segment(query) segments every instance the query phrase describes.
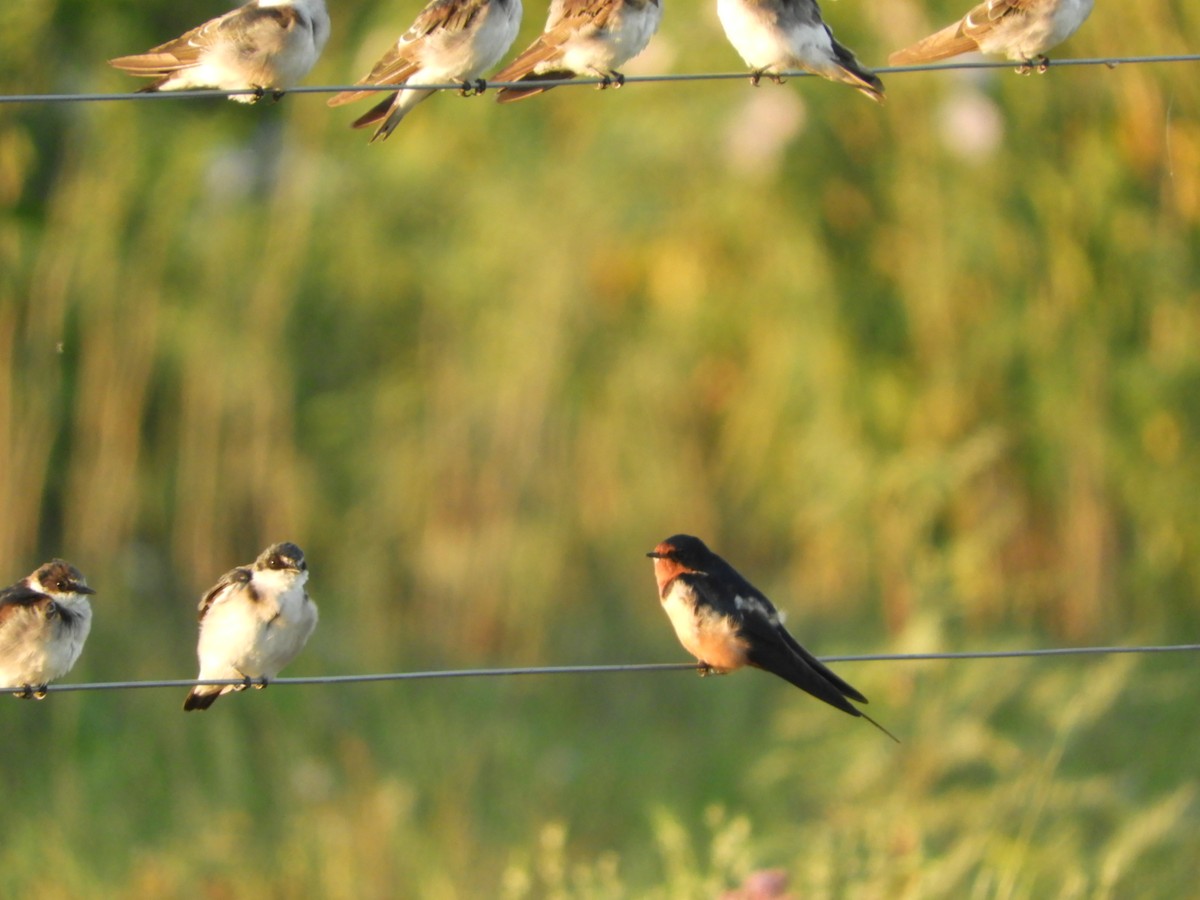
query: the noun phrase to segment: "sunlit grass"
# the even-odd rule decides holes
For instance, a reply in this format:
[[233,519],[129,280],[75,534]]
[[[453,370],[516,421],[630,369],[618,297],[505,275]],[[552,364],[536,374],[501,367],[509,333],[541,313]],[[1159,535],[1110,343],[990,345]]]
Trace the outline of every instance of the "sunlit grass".
[[[1200,86],[1186,65],[891,78],[882,110],[824,82],[562,90],[510,108],[443,95],[422,106],[384,146],[370,146],[315,95],[253,109],[208,101],[0,108],[0,561],[10,582],[53,554],[70,557],[100,590],[93,637],[72,679],[194,675],[195,600],[222,572],[282,538],[305,546],[323,622],[293,672],[376,671],[446,665],[683,659],[656,601],[646,549],[680,529],[702,534],[790,613],[789,625],[817,652],[1186,639],[1197,625],[1200,404]],[[783,868],[802,897],[1181,897],[1194,890],[1197,732],[1191,662],[1178,659],[845,666],[900,745],[758,673],[701,682],[687,675],[274,690],[227,698],[206,715],[183,716],[170,692],[53,696],[43,704],[0,702],[7,761],[0,776],[0,893],[25,896],[715,897],[762,868]],[[182,11],[69,3],[0,12],[0,83],[13,90],[113,90],[123,82],[97,61],[148,43]],[[1064,51],[1079,56],[1186,51],[1200,33],[1194,3],[1103,5]],[[837,31],[869,62],[961,10],[960,3],[825,4]],[[670,8],[658,60],[684,71],[735,67],[709,10]],[[358,73],[359,38],[408,23],[416,9],[336,8],[337,37],[312,80],[334,82]]]

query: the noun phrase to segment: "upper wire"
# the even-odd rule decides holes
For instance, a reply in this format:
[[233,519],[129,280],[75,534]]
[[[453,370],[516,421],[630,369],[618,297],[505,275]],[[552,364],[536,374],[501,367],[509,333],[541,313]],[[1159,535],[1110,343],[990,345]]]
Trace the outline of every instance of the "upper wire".
[[[224,90],[204,90],[75,94],[0,94],[0,104],[20,104],[124,101],[131,100],[208,99],[255,95],[264,96],[264,91],[254,89]],[[1200,62],[1200,53],[1091,58],[1065,58],[1048,60],[1048,68],[1101,66],[1111,69],[1124,65]],[[413,86],[391,84],[379,85],[340,85],[296,86],[281,93],[291,94],[319,94],[349,92],[394,92],[401,89],[442,90],[460,90],[465,87],[461,81]],[[1014,61],[968,60],[877,68],[872,70],[877,74],[884,75],[960,70],[1004,69],[1015,67]],[[743,71],[732,73],[690,73],[625,76],[621,85],[641,84],[746,80],[750,73]],[[600,86],[613,85],[612,79],[593,77],[538,81],[538,88]],[[522,82],[483,81],[487,88],[507,88],[528,86]],[[797,70],[779,72],[785,78],[817,77],[811,73]],[[474,89],[475,82],[465,86]]]

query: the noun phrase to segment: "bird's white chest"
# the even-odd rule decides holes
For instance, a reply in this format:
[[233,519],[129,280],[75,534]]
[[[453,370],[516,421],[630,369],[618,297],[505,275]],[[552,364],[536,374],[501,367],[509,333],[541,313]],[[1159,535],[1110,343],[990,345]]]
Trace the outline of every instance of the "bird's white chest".
[[699,660],[718,670],[729,671],[745,666],[747,642],[739,636],[737,623],[729,616],[723,615],[703,604],[698,604],[694,590],[680,579],[675,579],[661,603],[681,643],[685,649]]
[[523,9],[520,0],[512,0],[506,7],[493,0],[480,14],[479,19],[469,30],[445,31],[427,36],[420,52],[420,73],[410,78],[410,83],[434,83],[454,81],[468,81],[476,78],[495,65],[516,39]]
[[561,62],[547,68],[564,68],[581,73],[606,73],[616,70],[643,51],[658,28],[662,14],[662,3],[647,2],[639,8],[627,2],[612,18],[604,29],[587,28],[572,37],[563,47]]
[[832,44],[828,31],[821,25],[796,25],[785,29],[776,17],[763,7],[740,0],[718,0],[717,8],[718,16],[729,41],[748,66],[755,70],[792,68],[803,65],[818,65],[827,62],[832,53]]
[[1006,56],[1011,59],[1022,61],[1042,55],[1074,34],[1092,11],[1094,0],[1060,0],[1039,11],[1011,16],[981,40],[979,45],[981,52]]
[[247,676],[272,678],[299,653],[317,623],[317,608],[304,591],[304,579],[294,578],[284,584],[279,583],[282,576],[274,572],[258,572],[253,579],[259,599],[253,600],[244,588],[212,605],[202,623],[198,650],[202,679]]
[[[196,67],[180,74],[180,79],[197,86],[212,86],[222,89],[236,89],[251,86],[280,89],[292,86],[306,75],[315,63],[328,37],[330,29],[328,15],[323,3],[318,3],[309,8],[300,7],[307,16],[305,23],[285,31],[273,22],[259,20],[236,37],[215,41]],[[255,102],[252,96],[230,98],[240,102]],[[291,5],[286,2],[266,5]]]
[[56,599],[61,611],[48,618],[40,605],[19,610],[11,615],[0,641],[0,685],[41,684],[53,681],[67,673],[78,659],[91,628],[92,612],[89,602],[84,598]]

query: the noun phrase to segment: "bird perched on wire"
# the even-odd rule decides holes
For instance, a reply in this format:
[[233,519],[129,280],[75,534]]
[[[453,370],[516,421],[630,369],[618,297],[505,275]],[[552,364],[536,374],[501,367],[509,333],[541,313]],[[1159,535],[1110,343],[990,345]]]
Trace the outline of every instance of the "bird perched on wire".
[[618,68],[642,52],[659,27],[663,13],[662,0],[552,0],[544,33],[506,67],[492,77],[492,82],[521,82],[523,86],[499,88],[497,102],[506,103],[527,98],[551,89],[539,82],[563,80],[583,75],[593,75],[604,79],[600,88],[623,85],[624,77]]
[[522,16],[522,0],[432,0],[421,12],[413,24],[356,85],[396,85],[405,87],[394,93],[363,91],[345,91],[331,98],[327,105],[335,107],[367,97],[382,97],[376,105],[352,124],[359,129],[379,123],[371,141],[386,139],[410,110],[433,93],[409,85],[461,83],[463,96],[482,92],[485,84],[477,81],[482,73],[495,65],[511,46],[517,34]]
[[199,685],[191,689],[184,703],[184,710],[207,709],[220,695],[252,686],[261,688],[299,653],[315,628],[318,618],[317,608],[304,589],[309,574],[303,552],[293,543],[277,543],[264,550],[251,565],[236,568],[225,574],[200,602],[198,655],[200,666],[198,680],[242,679],[239,685]]
[[866,703],[867,699],[800,645],[784,627],[782,617],[768,599],[725,561],[707,547],[699,538],[679,533],[659,543],[648,555],[653,559],[660,600],[683,647],[699,660],[700,674],[723,674],[749,665],[773,673],[815,697],[855,717],[863,717],[896,741],[894,735],[851,702]]
[[764,75],[779,84],[781,80],[779,73],[787,70],[802,69],[829,80],[850,85],[877,102],[884,101],[884,84],[872,71],[861,64],[850,50],[838,42],[822,18],[817,0],[717,0],[717,12],[727,38],[752,71],[751,80],[756,86]]
[[92,612],[87,596],[95,593],[78,569],[61,559],[53,559],[20,581],[0,591],[0,685],[24,688],[16,696],[45,698],[47,684],[67,673],[78,659],[91,628]]
[[935,61],[974,51],[1001,56],[1023,63],[1017,70],[1026,75],[1036,67],[1039,72],[1045,72],[1050,64],[1045,53],[1074,34],[1092,11],[1094,0],[986,0],[973,8],[960,20],[889,56],[890,65],[907,65]]
[[109,64],[132,75],[158,79],[140,92],[173,91],[200,88],[227,90],[255,90],[253,94],[235,94],[228,98],[241,103],[254,103],[270,91],[275,99],[307,74],[317,60],[330,34],[330,20],[323,0],[252,0],[245,4],[145,53],[110,59]]

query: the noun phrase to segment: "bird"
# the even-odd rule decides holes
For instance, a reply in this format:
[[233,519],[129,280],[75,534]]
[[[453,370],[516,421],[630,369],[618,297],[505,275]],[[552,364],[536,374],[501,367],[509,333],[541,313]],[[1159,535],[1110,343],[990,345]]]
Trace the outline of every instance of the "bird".
[[251,565],[237,567],[225,574],[202,598],[199,605],[198,680],[242,679],[239,685],[197,685],[191,689],[182,707],[187,711],[208,709],[220,695],[252,686],[261,688],[299,653],[317,625],[318,609],[305,590],[309,570],[302,550],[291,542],[269,545]]
[[1092,11],[1094,0],[986,0],[973,8],[960,20],[889,56],[890,65],[907,65],[940,60],[973,51],[1002,56],[1021,63],[1017,71],[1027,75],[1035,66],[1039,72],[1045,72],[1050,64],[1045,53],[1074,34]]
[[868,699],[812,655],[784,628],[782,616],[767,598],[698,537],[678,533],[659,543],[647,556],[653,559],[660,600],[683,647],[698,659],[700,675],[723,674],[748,666],[768,671],[830,705],[850,715],[864,718],[894,740],[895,736],[850,701],[866,704]]
[[[486,86],[478,77],[498,62],[515,40],[522,17],[522,0],[432,0],[420,13],[413,24],[356,85],[411,85],[461,82],[463,96],[482,92]],[[376,105],[352,124],[355,129],[380,124],[370,141],[386,139],[410,110],[434,93],[428,90],[403,89],[392,93],[365,91],[344,91],[327,100],[330,107],[337,107],[369,96],[382,98]]]
[[253,94],[230,95],[229,99],[240,103],[255,103],[269,91],[277,101],[285,90],[303,78],[316,62],[330,34],[330,20],[323,0],[251,0],[247,4],[215,18],[147,52],[108,60],[109,64],[132,75],[158,79],[138,92],[172,91],[199,88],[227,90],[255,90]]
[[521,82],[530,86],[499,88],[497,102],[505,103],[532,97],[553,87],[540,82],[563,80],[589,74],[603,78],[600,88],[624,84],[624,75],[617,69],[643,51],[659,27],[663,13],[662,0],[552,0],[544,32],[514,60],[491,78],[492,82]]
[[92,608],[86,597],[95,593],[78,569],[61,559],[53,559],[22,580],[0,591],[0,685],[24,688],[15,696],[45,698],[48,683],[66,674],[78,659],[91,628]]
[[876,102],[884,102],[885,96],[884,85],[880,78],[860,63],[852,52],[837,41],[823,20],[817,0],[717,0],[717,12],[727,38],[751,70],[751,83],[757,85],[764,75],[776,83],[781,83],[780,71],[802,69],[832,81],[848,84]]

